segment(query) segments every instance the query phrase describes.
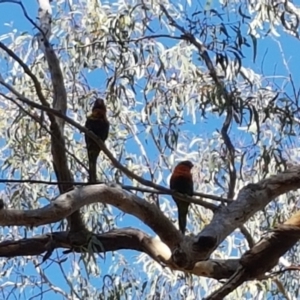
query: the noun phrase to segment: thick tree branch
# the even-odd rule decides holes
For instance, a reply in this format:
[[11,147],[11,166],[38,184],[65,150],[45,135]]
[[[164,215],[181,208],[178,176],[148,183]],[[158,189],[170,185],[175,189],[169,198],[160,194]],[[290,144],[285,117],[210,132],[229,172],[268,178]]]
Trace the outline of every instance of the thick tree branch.
[[[96,238],[100,243],[94,243],[93,248],[92,248],[95,252],[100,253],[125,249],[126,250],[134,250],[146,253],[155,260],[159,262],[162,261],[167,261],[171,256],[170,249],[157,238],[152,238],[145,233],[137,229],[127,228],[118,229],[102,234],[93,234],[93,238]],[[72,249],[73,245],[70,241],[68,232],[55,232],[53,233],[15,241],[5,241],[0,243],[0,257],[11,257],[31,255],[40,255],[47,251],[61,248],[64,249]],[[86,252],[88,248],[86,244],[73,250],[77,252]]]
[[[40,209],[26,211],[11,209],[0,209],[0,226],[8,226],[12,225],[21,226],[37,226],[56,222],[71,215],[74,211],[78,210],[83,206],[98,202],[110,204],[118,208],[124,212],[135,216],[151,228],[160,237],[161,241],[169,247],[171,253],[177,253],[172,256],[172,261],[179,267],[183,269],[186,264],[181,262],[181,259],[190,262],[195,254],[191,249],[194,238],[183,236],[160,210],[157,206],[146,201],[117,187],[111,187],[101,184],[77,188],[59,196],[48,205]],[[181,253],[184,253],[183,257]]]
[[91,243],[95,237],[98,242],[93,244],[93,247],[88,247],[88,243],[74,249],[73,245],[70,241],[68,232],[56,232],[30,238],[23,239],[15,241],[4,241],[0,243],[0,257],[11,257],[33,255],[41,255],[50,251],[51,253],[56,249],[72,249],[76,252],[86,252],[88,248],[93,250],[96,253],[103,253],[120,250],[134,250],[148,254],[153,259],[159,263],[174,270],[179,270],[196,275],[219,279],[230,277],[236,270],[239,265],[239,259],[227,260],[215,260],[199,262],[192,271],[187,271],[183,269],[179,269],[172,263],[171,258],[172,253],[169,248],[162,241],[157,238],[153,238],[140,230],[127,228],[113,230],[102,234],[92,234]]
[[0,210],[0,226],[8,226],[12,225],[21,226],[37,226],[56,222],[65,218],[83,206],[99,202],[112,205],[126,213],[136,216],[158,234],[162,240],[171,248],[178,244],[183,237],[180,233],[169,220],[157,207],[157,206],[146,201],[117,187],[111,187],[101,184],[79,187],[59,196],[48,205],[40,209],[26,211],[22,210],[8,209],[4,209]]
[[195,241],[195,237],[182,236],[179,232],[162,212],[158,209],[156,205],[148,203],[142,199],[119,188],[102,185],[94,185],[82,187],[61,195],[47,206],[41,209],[28,211],[12,210],[0,210],[0,225],[19,225],[36,226],[58,221],[68,216],[84,205],[88,205],[92,203],[100,202],[113,205],[126,213],[136,216],[158,234],[162,241],[171,249],[172,255],[172,259],[177,268],[187,269],[191,272],[195,272],[195,264],[203,260],[206,260],[219,243],[236,228],[237,228],[256,212],[261,209],[273,199],[282,194],[300,187],[300,166],[298,166],[263,180],[257,184],[251,184],[242,189],[237,200],[232,203],[227,207],[223,207],[216,212],[212,221],[199,235]]
[[207,259],[215,248],[235,229],[239,227],[256,212],[261,209],[277,196],[300,187],[300,165],[261,181],[256,184],[251,184],[243,188],[240,192],[237,199],[226,207],[222,207],[215,212],[212,222],[198,235],[197,239],[186,237],[182,241],[182,236],[156,206],[148,203],[136,196],[130,194],[120,189],[108,187],[104,185],[95,185],[79,188],[60,196],[49,205],[41,209],[29,211],[7,210],[0,211],[0,225],[25,225],[36,226],[58,221],[68,216],[81,207],[96,202],[101,202],[112,205],[122,210],[123,212],[131,214],[137,217],[150,227],[159,235],[163,242],[168,245],[173,253],[173,260],[180,267],[186,269],[193,269],[196,262],[202,261]]
[[[44,53],[49,67],[53,90],[53,109],[59,111],[62,115],[66,115],[67,107],[67,95],[64,83],[63,75],[60,67],[60,63],[53,48],[49,42],[49,39],[51,35],[52,12],[49,0],[38,0],[39,4],[39,11],[38,11],[40,26],[44,34],[38,33],[37,35],[39,42]],[[70,170],[68,164],[64,133],[64,128],[65,120],[62,118],[56,117],[54,122],[51,121],[51,151],[53,159],[53,165],[56,176],[59,182],[72,182],[73,178]],[[74,232],[83,230],[85,227],[80,214],[80,211],[75,211],[68,219],[70,231],[74,231]],[[73,184],[61,184],[59,188],[61,194],[73,188]]]
[[[208,277],[218,279],[230,278],[236,271],[242,269],[238,259],[220,260],[212,260],[200,262],[196,264],[193,270],[186,270],[178,268],[171,262],[171,251],[166,245],[157,238],[152,238],[145,233],[139,230],[130,228],[124,228],[115,230],[102,234],[93,234],[92,236],[97,239],[99,243],[94,243],[92,248],[94,252],[101,253],[120,250],[134,250],[145,253],[158,262],[163,264],[172,269],[191,273],[195,275]],[[58,232],[50,234],[28,238],[16,241],[5,241],[0,243],[0,257],[11,257],[31,255],[40,255],[46,252],[61,248],[66,249],[73,249],[73,245],[70,241],[68,232]],[[88,248],[86,244],[74,249],[77,252],[86,252]],[[259,270],[265,262],[266,257],[260,257],[260,260],[264,259],[263,263],[260,262],[258,268],[250,265],[252,270]],[[292,236],[298,238],[300,234],[299,230]],[[252,254],[256,257],[257,252]],[[250,258],[251,263],[254,258]],[[270,244],[267,246],[270,248]]]
[[[249,184],[240,191],[238,195],[237,200],[225,207],[222,207],[216,211],[210,224],[205,227],[202,232],[198,235],[197,240],[194,245],[194,249],[197,253],[197,260],[205,260],[228,235],[245,222],[255,213],[263,208],[270,202],[280,195],[300,188],[300,166],[295,166],[285,171],[272,176],[255,184]],[[211,243],[208,248],[207,242]]]
[[[41,209],[26,211],[0,209],[0,225],[27,225],[35,226],[57,221],[66,217],[82,206],[97,202],[101,202],[113,205],[124,212],[136,216],[158,234],[161,240],[159,244],[165,254],[161,254],[157,248],[152,250],[152,254],[148,250],[144,252],[173,269],[185,271],[197,275],[210,277],[218,279],[230,277],[242,267],[247,267],[247,278],[242,277],[243,280],[248,280],[256,277],[276,264],[279,256],[289,249],[298,239],[300,230],[291,232],[291,227],[288,228],[290,233],[286,235],[285,227],[279,227],[271,236],[271,240],[261,246],[261,242],[244,255],[240,265],[239,260],[221,261],[223,260],[196,261],[203,253],[194,252],[191,246],[194,241],[193,237],[183,237],[163,213],[159,210],[155,204],[151,204],[136,196],[128,193],[119,188],[102,185],[93,185],[79,188],[59,196],[47,206]],[[245,187],[241,192],[236,202],[243,202],[247,196],[249,206],[243,205],[241,211],[246,212],[256,204],[256,199],[260,199],[261,203],[265,203],[276,196],[299,187],[300,167],[296,167],[291,170],[284,172],[263,181],[256,185],[250,185],[252,193],[248,194],[249,186]],[[300,224],[298,216],[287,221],[284,226],[293,226]],[[266,245],[271,245],[276,248],[275,256],[266,251],[272,251]],[[134,249],[141,252],[140,247],[131,245],[129,249]],[[223,222],[221,233],[228,232]],[[256,255],[261,255],[262,259],[256,262]],[[124,241],[125,245],[117,244],[124,249],[128,246]],[[115,248],[106,248],[107,251],[118,250]],[[52,243],[46,250],[53,249]],[[253,186],[260,186],[260,189],[253,189]],[[73,245],[69,243],[65,248],[69,248]],[[230,211],[227,211],[227,216],[231,217]],[[260,266],[255,268],[253,262]],[[208,253],[212,250],[207,246]],[[263,263],[268,257],[268,263]],[[230,206],[237,203],[233,202]]]
[[205,299],[208,300],[215,300],[222,299],[233,291],[245,281],[261,277],[263,276],[265,272],[270,271],[273,267],[277,265],[279,258],[283,255],[297,243],[300,237],[300,212],[297,213],[282,225],[280,225],[271,232],[265,236],[251,249],[243,255],[240,261],[240,265],[232,276],[222,287]]

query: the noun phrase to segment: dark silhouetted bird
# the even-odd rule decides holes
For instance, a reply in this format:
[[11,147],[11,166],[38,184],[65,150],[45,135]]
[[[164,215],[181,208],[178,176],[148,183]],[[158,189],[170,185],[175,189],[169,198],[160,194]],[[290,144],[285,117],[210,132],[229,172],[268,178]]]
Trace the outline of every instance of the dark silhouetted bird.
[[[107,138],[109,131],[109,127],[110,125],[106,115],[106,107],[103,99],[96,99],[92,109],[92,113],[88,116],[85,125],[85,127],[91,131],[100,138],[104,143]],[[97,159],[100,153],[100,148],[95,141],[93,141],[86,133],[85,138],[88,155],[89,165],[89,182],[94,183],[97,181],[96,175],[96,171]]]
[[[191,170],[193,166],[192,162],[188,161],[181,161],[175,168],[170,179],[170,189],[177,191],[177,192],[191,196],[193,195],[193,180]],[[178,214],[179,228],[183,234],[185,233],[187,218],[188,210],[190,203],[182,201],[175,196],[173,196],[173,200],[174,200],[177,206],[178,210]]]

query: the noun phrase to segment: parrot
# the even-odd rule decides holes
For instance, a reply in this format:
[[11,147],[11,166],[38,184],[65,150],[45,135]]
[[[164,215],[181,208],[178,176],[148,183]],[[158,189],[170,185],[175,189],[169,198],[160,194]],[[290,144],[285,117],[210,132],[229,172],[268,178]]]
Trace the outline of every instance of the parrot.
[[[97,98],[93,106],[91,114],[87,116],[85,127],[91,131],[104,142],[105,142],[108,136],[110,124],[107,118],[106,112],[107,112],[106,106],[104,100]],[[85,134],[86,150],[87,148],[89,167],[89,183],[96,183],[97,179],[96,175],[96,171],[97,159],[99,155],[101,150],[97,143],[90,138],[87,134]]]
[[[175,167],[170,179],[170,189],[185,195],[192,196],[194,191],[193,190],[193,179],[192,175],[191,170],[194,166],[192,162],[186,160],[177,164],[177,166]],[[186,229],[187,218],[188,210],[190,203],[180,200],[176,196],[172,196],[172,197],[176,204],[178,209],[178,215],[179,227],[180,231],[184,234]]]

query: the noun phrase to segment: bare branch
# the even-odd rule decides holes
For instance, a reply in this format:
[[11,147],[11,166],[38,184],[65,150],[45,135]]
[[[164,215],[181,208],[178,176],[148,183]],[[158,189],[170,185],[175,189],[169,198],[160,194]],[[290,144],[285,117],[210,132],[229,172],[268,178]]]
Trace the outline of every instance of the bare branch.
[[[155,204],[151,204],[136,196],[128,193],[119,188],[102,185],[94,185],[79,188],[59,196],[47,206],[41,209],[26,211],[0,209],[0,225],[4,226],[15,225],[20,226],[24,225],[35,226],[58,221],[66,217],[84,205],[99,202],[113,205],[124,212],[136,216],[158,234],[161,240],[160,245],[168,255],[158,259],[169,267],[202,276],[206,276],[220,279],[230,277],[235,271],[242,275],[238,260],[222,261],[213,260],[209,261],[200,261],[204,258],[208,257],[212,250],[209,244],[202,244],[201,252],[197,252],[191,246],[194,241],[194,237],[182,236],[179,232]],[[226,212],[230,220],[222,219],[221,228],[217,228],[225,237],[229,234],[227,227],[231,224],[232,215],[238,216],[235,220],[243,222],[252,213],[258,210],[258,205],[262,206],[281,194],[300,187],[300,165],[290,170],[264,180],[257,184],[253,184],[242,189],[237,200],[230,205],[232,213]],[[275,230],[268,239],[264,239],[242,257],[240,264],[243,268],[247,268],[247,277],[241,277],[244,281],[255,278],[275,265],[279,257],[297,241],[300,235],[300,230],[293,229],[296,225],[300,227],[300,212],[294,219],[292,218],[282,226]],[[272,251],[266,246],[271,245],[276,248],[276,254],[272,255],[268,251]],[[261,267],[254,267],[255,263]],[[204,247],[207,252],[204,256]],[[159,251],[154,255],[158,257]],[[244,209],[239,209],[242,204]],[[214,217],[212,224],[216,222]],[[201,234],[202,241],[205,241]],[[268,256],[267,264],[265,261]],[[262,257],[260,261],[258,257]],[[238,283],[241,281],[233,281]]]
[[[23,183],[40,184],[55,185],[68,184],[72,184],[75,186],[81,186],[92,185],[91,183],[87,182],[79,182],[75,181],[69,182],[64,182],[40,180],[24,179],[1,179],[0,177],[0,183]],[[171,195],[174,194],[171,189],[167,192],[163,192],[152,189],[142,188],[132,186],[124,185],[120,185],[124,190],[131,191],[136,191],[146,193]],[[203,206],[203,201],[201,202],[197,199],[190,197],[185,197],[185,200],[190,203],[194,203],[194,204]],[[211,197],[215,197],[212,195],[207,195],[207,198]],[[99,182],[96,184],[104,183],[106,182]],[[215,206],[214,209],[217,209],[217,206]],[[207,203],[204,204],[205,206]],[[211,206],[207,207],[210,208]],[[202,194],[205,195],[207,194]]]
[[[92,248],[94,252],[100,253],[125,249],[130,250],[134,250],[146,253],[158,262],[163,261],[167,261],[170,259],[171,255],[170,249],[157,238],[152,238],[140,230],[129,228],[125,228],[121,229],[116,229],[106,233],[100,234],[92,234],[101,243],[94,243]],[[0,257],[11,257],[31,255],[40,255],[52,249],[53,250],[58,248],[71,249],[74,247],[70,242],[68,232],[55,232],[53,233],[15,241],[5,241],[0,243]],[[83,245],[74,249],[77,252],[86,252],[88,248],[87,245]]]
[[106,185],[93,185],[79,188],[59,196],[47,206],[41,209],[28,211],[0,209],[0,225],[5,226],[13,225],[22,226],[36,226],[58,221],[68,216],[81,207],[93,203],[100,202],[113,205],[126,213],[136,216],[158,234],[162,241],[171,249],[172,255],[172,259],[178,268],[192,270],[194,269],[197,262],[207,259],[214,249],[236,228],[237,228],[256,212],[261,209],[272,200],[283,193],[300,188],[300,165],[284,172],[275,175],[256,184],[251,184],[243,188],[238,195],[238,199],[226,207],[222,207],[217,210],[211,223],[205,227],[196,239],[192,236],[182,236],[179,232],[162,212],[158,209],[156,205],[151,204],[136,196],[128,193],[119,188],[104,186]]
[[236,182],[236,178],[237,178],[236,174],[235,161],[235,149],[228,134],[229,128],[232,120],[233,114],[233,109],[232,104],[228,103],[226,119],[225,120],[221,130],[222,137],[226,146],[228,153],[227,158],[228,156],[227,166],[228,164],[229,179],[229,183],[227,197],[230,198],[234,198],[234,193]]
[[78,188],[59,196],[48,205],[40,209],[27,211],[11,209],[8,210],[4,209],[0,210],[0,226],[7,226],[13,225],[20,226],[37,226],[56,222],[65,218],[83,206],[98,202],[112,205],[127,213],[137,217],[156,232],[164,241],[168,241],[167,245],[172,246],[177,245],[182,238],[180,233],[162,212],[158,209],[156,205],[149,203],[142,199],[119,188],[106,186],[97,184]]
[[[216,247],[235,229],[239,227],[251,217],[255,213],[260,210],[273,200],[280,195],[300,188],[300,166],[295,166],[285,171],[272,176],[255,184],[249,184],[240,191],[236,200],[227,206],[223,207],[216,211],[210,224],[206,226],[198,236],[198,240],[194,245],[194,251],[197,251],[197,260],[206,260]],[[207,245],[207,241],[211,242],[210,248]]]
[[[117,229],[101,234],[91,234],[90,243],[95,237],[99,243],[93,243],[93,247],[89,247],[96,253],[103,253],[120,250],[134,250],[148,254],[153,259],[159,263],[174,270],[180,270],[187,273],[218,279],[228,278],[234,273],[239,265],[238,259],[204,261],[197,263],[193,270],[186,270],[178,268],[171,262],[171,252],[168,246],[157,238],[153,238],[140,230],[129,228]],[[89,245],[83,245],[74,249],[70,242],[68,232],[54,232],[54,233],[13,241],[4,241],[0,243],[0,257],[11,257],[33,255],[41,255],[46,252],[60,248],[65,249],[72,249],[77,252],[86,252]]]
[[[233,115],[233,107],[232,103],[227,103],[227,114],[221,130],[222,137],[224,141],[224,143],[227,149],[226,150],[226,157],[224,159],[227,165],[227,167],[229,175],[229,180],[227,197],[232,199],[233,197],[234,199],[234,193],[236,185],[236,181],[237,177],[235,165],[235,149],[232,143],[228,133],[232,121]],[[244,235],[247,241],[250,248],[254,245],[254,241],[250,233],[244,225],[240,227],[240,232]],[[230,98],[231,102],[233,101]]]
[[215,300],[224,298],[233,291],[245,281],[261,277],[266,272],[271,270],[278,262],[279,258],[283,255],[297,243],[300,237],[300,212],[298,212],[282,225],[280,225],[271,232],[265,236],[251,249],[246,252],[242,257],[240,261],[240,265],[236,271],[232,276],[222,287],[205,299],[207,300]]
[[248,243],[249,248],[252,248],[253,247],[255,243],[253,238],[250,233],[245,226],[244,224],[243,226],[242,226],[239,228],[241,232],[244,236],[246,239]]
[[[44,34],[38,33],[37,35],[40,46],[43,45],[42,49],[45,55],[48,64],[52,82],[53,92],[53,108],[58,111],[63,115],[66,115],[67,105],[67,95],[64,83],[63,75],[60,67],[60,63],[49,41],[51,34],[52,10],[49,0],[38,0],[39,6],[38,16],[39,15],[40,26]],[[53,158],[53,164],[56,176],[59,181],[71,182],[73,179],[71,172],[69,169],[66,151],[64,132],[65,119],[56,117],[54,122],[51,121],[51,130],[53,134],[51,136],[51,151]],[[83,222],[79,211],[75,211],[68,219],[70,231],[79,231],[85,228],[85,226]],[[59,185],[60,193],[63,193],[73,188],[73,184],[69,185]]]
[[16,4],[20,6],[26,19],[37,29],[42,33],[42,31],[33,20],[33,19],[30,18],[22,2],[21,2],[17,0],[0,0],[0,3],[11,3]]

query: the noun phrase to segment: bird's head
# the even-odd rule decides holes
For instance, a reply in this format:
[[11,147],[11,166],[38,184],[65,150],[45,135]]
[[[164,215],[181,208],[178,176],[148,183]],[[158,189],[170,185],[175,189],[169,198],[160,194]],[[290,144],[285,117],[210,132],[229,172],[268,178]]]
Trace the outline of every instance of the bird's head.
[[191,170],[194,166],[192,162],[188,160],[186,160],[181,162],[176,166],[180,166],[189,168]]
[[95,119],[106,119],[106,113],[107,111],[105,103],[103,99],[98,98],[94,103],[92,110],[91,117]]
[[106,112],[106,107],[105,103],[103,99],[97,98],[93,106],[93,110],[98,109]]

